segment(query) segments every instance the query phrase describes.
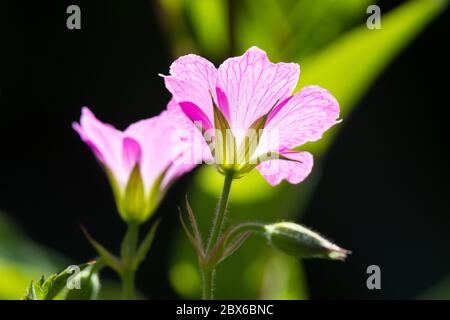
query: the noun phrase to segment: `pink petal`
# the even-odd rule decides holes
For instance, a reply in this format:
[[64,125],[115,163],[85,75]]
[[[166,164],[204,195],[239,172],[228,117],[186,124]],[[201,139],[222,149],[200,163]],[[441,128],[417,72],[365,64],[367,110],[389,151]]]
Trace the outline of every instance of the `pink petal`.
[[270,122],[275,115],[291,100],[293,96],[291,96],[285,99],[274,108],[269,114],[267,118],[266,123]]
[[131,172],[136,164],[139,164],[142,154],[141,148],[138,142],[132,138],[126,136],[123,140],[123,159],[124,165],[127,171]]
[[221,111],[227,120],[230,121],[230,116],[229,105],[228,100],[224,92],[218,87],[216,87],[216,93],[218,106]]
[[129,126],[125,131],[125,135],[134,139],[141,147],[141,162],[140,169],[141,175],[144,181],[144,186],[145,190],[150,190],[156,180],[164,171],[170,163],[170,157],[167,153],[170,146],[170,131],[165,125],[164,118],[161,122],[160,115],[152,118],[139,121]]
[[[178,140],[180,142],[177,146],[181,151],[182,155],[178,159],[177,163],[192,164],[201,164],[203,161],[208,162],[212,160],[212,154],[202,134],[195,126],[192,122],[181,109],[180,105],[173,99],[167,104],[167,112],[177,125],[178,129],[175,133],[175,138],[178,134]],[[173,139],[177,141],[177,138]]]
[[127,181],[128,177],[128,173],[123,166],[122,159],[122,132],[116,129],[112,126],[101,122],[95,116],[87,107],[82,108],[82,113],[79,124],[75,123],[73,127],[79,134],[81,138],[93,151],[98,158],[112,173],[115,177],[119,185],[123,186]]
[[[259,152],[282,150],[290,149],[301,145],[309,141],[316,141],[322,137],[323,133],[336,123],[339,116],[339,105],[335,98],[326,90],[318,86],[307,86],[297,93],[283,106],[275,111],[275,108],[270,116],[262,135],[259,146]],[[278,141],[270,138],[270,133],[277,133]]]
[[199,56],[193,54],[189,54],[181,57],[172,63],[170,70],[170,76],[165,76],[165,83],[167,88],[172,94],[176,102],[190,102],[196,105],[205,113],[213,124],[213,111],[212,107],[211,94],[215,97],[215,91],[217,79],[217,71],[214,65],[207,60]]
[[283,179],[293,184],[297,184],[303,181],[311,172],[313,165],[313,156],[307,152],[283,152],[282,155],[288,158],[296,160],[297,161],[281,160],[271,160],[264,162],[257,166],[257,168],[267,181],[267,182],[273,186],[278,185]]
[[165,172],[165,175],[162,186],[164,189],[174,179],[179,176],[195,167],[200,162],[191,161],[191,159],[185,163],[179,164],[178,159],[186,148],[191,147],[190,143],[180,138],[179,132],[184,132],[184,128],[188,125],[191,132],[199,132],[179,109],[177,110],[164,111],[159,115],[155,117],[137,122],[128,127],[125,131],[126,137],[131,137],[139,143],[142,152],[140,164],[141,174],[144,181],[144,186],[147,191],[151,189],[157,179]]
[[184,114],[193,122],[197,124],[199,122],[202,130],[207,130],[212,128],[212,127],[211,123],[205,113],[197,106],[193,103],[189,102],[180,102],[179,105]]
[[202,163],[203,159],[208,159],[211,155],[210,151],[200,131],[195,126],[186,116],[181,110],[180,106],[175,104],[173,100],[168,104],[168,109],[165,113],[168,119],[173,126],[174,129],[171,140],[172,146],[172,160],[163,180],[161,187],[166,190],[178,177],[191,170],[196,166]]
[[240,130],[245,132],[255,120],[265,114],[279,101],[281,101],[290,96],[298,81],[299,75],[299,65],[294,63],[271,63],[268,58],[265,52],[253,46],[242,56],[228,59],[218,68],[218,86],[221,88],[228,99],[230,116],[231,128],[236,131]]
[[80,123],[73,122],[75,123],[72,123],[72,128],[79,134],[81,138],[91,149],[94,154],[100,162],[104,163],[105,161],[105,159],[101,152],[93,142],[89,140],[89,139],[84,132],[82,127],[78,124]]
[[123,132],[99,121],[87,108],[83,108],[80,124],[73,124],[74,129],[79,133],[81,138],[91,147],[101,162],[111,171],[121,188],[125,187],[131,172],[135,165],[139,164],[140,172],[143,179],[146,192],[150,191],[157,179],[166,172],[162,188],[169,184],[173,179],[192,169],[196,165],[201,162],[202,153],[196,153],[200,159],[191,159],[185,163],[178,164],[176,160],[184,150],[192,146],[190,142],[184,139],[177,140],[177,131],[184,129],[199,135],[198,141],[201,149],[203,140],[200,133],[183,113],[177,105],[178,108],[163,112],[158,116],[137,122],[131,125]]

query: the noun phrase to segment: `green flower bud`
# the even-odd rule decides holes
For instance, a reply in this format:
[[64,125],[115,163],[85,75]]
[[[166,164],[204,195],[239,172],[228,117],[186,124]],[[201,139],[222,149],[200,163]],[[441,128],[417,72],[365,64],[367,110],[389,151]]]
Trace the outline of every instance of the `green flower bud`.
[[264,226],[266,236],[273,247],[289,255],[301,258],[315,257],[336,260],[345,260],[350,251],[341,248],[327,240],[318,234],[298,224],[290,222],[281,222]]

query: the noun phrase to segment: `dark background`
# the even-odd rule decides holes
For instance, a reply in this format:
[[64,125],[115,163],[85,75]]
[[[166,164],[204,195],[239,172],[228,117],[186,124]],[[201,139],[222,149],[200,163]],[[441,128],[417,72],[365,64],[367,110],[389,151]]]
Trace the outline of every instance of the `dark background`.
[[[158,73],[166,73],[172,59],[149,1],[53,1],[24,3],[2,0],[1,21],[0,162],[0,208],[13,216],[33,240],[51,247],[77,261],[85,261],[95,254],[80,232],[79,223],[85,225],[99,241],[111,248],[117,248],[125,227],[116,212],[107,180],[91,154],[71,128],[71,123],[79,119],[81,105],[89,105],[99,118],[120,128],[139,119],[158,114],[170,98]],[[450,274],[450,182],[448,143],[448,79],[450,50],[448,46],[449,16],[448,12],[436,19],[394,62],[377,81],[350,117],[345,119],[344,127],[324,163],[323,177],[303,221],[356,252],[346,263],[307,261],[306,268],[312,298],[414,298]],[[160,210],[165,217],[154,246],[138,277],[138,286],[151,298],[175,298],[166,277],[168,250],[173,227],[176,223],[175,207],[189,182],[191,174],[182,179],[171,189]],[[82,8],[82,30],[72,32],[66,28],[66,7],[78,3]],[[382,272],[382,290],[370,291],[366,288],[366,267],[371,264],[380,265]],[[400,0],[381,5],[382,12],[395,6]]]

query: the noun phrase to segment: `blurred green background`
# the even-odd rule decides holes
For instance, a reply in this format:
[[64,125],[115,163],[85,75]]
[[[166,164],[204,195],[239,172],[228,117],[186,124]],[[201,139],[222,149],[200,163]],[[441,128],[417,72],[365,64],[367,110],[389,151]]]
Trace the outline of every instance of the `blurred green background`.
[[[169,97],[156,73],[167,73],[171,60],[182,54],[197,53],[218,64],[228,57],[242,54],[249,47],[255,45],[265,50],[272,61],[293,61],[301,64],[301,75],[298,89],[305,85],[319,85],[330,90],[340,103],[342,123],[328,131],[323,139],[298,148],[314,153],[316,163],[312,175],[303,183],[296,186],[284,183],[274,188],[270,187],[256,171],[233,184],[228,224],[250,220],[269,222],[284,220],[304,221],[304,213],[311,209],[316,189],[323,183],[321,166],[332,156],[333,143],[349,123],[356,108],[361,106],[361,100],[400,53],[410,45],[433,20],[440,17],[448,3],[443,0],[418,0],[381,2],[381,29],[370,30],[366,27],[367,7],[376,2],[363,0],[282,0],[158,0],[123,4],[100,1],[96,4],[79,1],[83,16],[83,27],[79,35],[68,34],[64,27],[64,3],[47,5],[43,11],[50,17],[37,21],[43,24],[36,43],[26,44],[33,35],[20,26],[25,18],[18,18],[19,7],[8,7],[17,15],[11,14],[7,20],[10,55],[1,60],[9,66],[26,65],[14,70],[4,102],[10,107],[24,105],[30,101],[14,100],[24,88],[37,85],[35,81],[23,83],[24,78],[39,79],[46,69],[51,71],[43,80],[48,86],[38,93],[32,91],[31,97],[41,101],[36,112],[50,113],[58,130],[64,132],[57,140],[52,159],[63,154],[57,162],[70,159],[70,174],[66,176],[71,186],[62,188],[68,193],[54,200],[56,184],[45,190],[45,178],[65,171],[63,167],[39,163],[31,165],[24,170],[37,171],[42,164],[45,168],[38,184],[21,181],[27,190],[9,186],[14,177],[8,174],[1,184],[3,195],[0,199],[0,207],[11,213],[0,214],[0,299],[14,299],[20,297],[31,280],[58,270],[71,263],[80,263],[92,258],[93,253],[77,228],[78,223],[82,222],[109,247],[117,247],[123,231],[112,204],[105,205],[111,199],[106,181],[83,146],[70,134],[69,123],[78,117],[79,107],[88,104],[106,120],[119,125],[158,113]],[[209,227],[213,210],[222,185],[222,178],[212,167],[202,166],[182,181],[168,196],[159,213],[165,222],[157,236],[162,239],[141,271],[143,296],[160,297],[199,298],[200,286],[196,258],[175,217],[175,205],[181,202],[186,191],[204,234]],[[263,239],[253,237],[234,255],[218,268],[217,298],[232,299],[305,299],[311,297],[310,282],[302,262],[275,252],[268,247]],[[449,296],[448,280],[423,285],[429,289],[413,296],[424,298],[444,298]],[[12,191],[25,197],[29,191],[38,199],[36,213],[29,211],[30,207],[10,200]],[[46,49],[40,53],[45,61],[43,69],[33,66],[41,60],[27,60],[27,53],[22,49],[43,44]],[[27,230],[40,229],[33,234],[47,246],[38,245],[11,220],[16,211],[21,212],[18,224],[26,225]],[[107,283],[102,290],[102,297],[117,297],[118,289],[111,281],[111,273],[105,272]],[[345,224],[352,224],[351,217],[340,209],[339,202],[354,201],[350,192],[345,198],[338,199],[335,210]],[[335,242],[360,254],[352,245],[358,242],[358,238],[341,239],[331,232]],[[107,219],[112,220],[110,232],[101,229]],[[26,107],[13,117],[30,116]],[[15,165],[17,154],[2,160]],[[66,251],[59,238],[71,243]],[[58,83],[67,77],[72,78],[60,88]],[[2,129],[9,130],[11,125],[2,120]],[[312,212],[319,220],[322,212]],[[398,297],[392,291],[386,297]],[[317,297],[325,297],[318,289]],[[50,39],[43,40],[46,31]],[[34,213],[43,216],[30,218]],[[340,188],[347,188],[345,180]],[[164,257],[162,261],[155,261],[157,257]]]

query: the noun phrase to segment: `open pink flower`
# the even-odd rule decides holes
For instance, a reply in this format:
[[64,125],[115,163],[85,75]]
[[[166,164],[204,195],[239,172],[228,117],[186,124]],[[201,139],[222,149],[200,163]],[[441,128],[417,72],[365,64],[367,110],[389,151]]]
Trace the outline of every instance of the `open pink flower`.
[[[276,185],[284,179],[292,183],[301,183],[309,174],[313,165],[313,158],[310,153],[291,150],[309,141],[315,141],[321,138],[323,133],[337,122],[339,115],[339,105],[335,98],[326,90],[317,86],[308,86],[293,95],[291,95],[298,82],[300,70],[299,65],[294,63],[271,63],[265,52],[253,46],[241,56],[228,59],[217,68],[209,61],[199,56],[191,54],[179,58],[170,66],[170,75],[164,77],[166,86],[184,114],[204,132],[214,128],[223,131],[224,127],[231,131],[236,155],[227,158],[224,165],[218,163],[219,171],[235,170],[238,175],[249,171],[255,166],[271,185]],[[252,129],[257,132],[256,139],[249,139],[256,146],[252,148],[246,148],[244,144],[249,143],[248,134]],[[216,145],[214,152],[222,148]]]
[[119,211],[124,220],[128,221],[143,222],[152,214],[169,186],[177,177],[190,170],[195,166],[195,161],[181,162],[177,160],[189,146],[182,141],[186,138],[176,134],[180,128],[184,128],[183,132],[188,132],[185,115],[174,110],[164,111],[159,115],[152,118],[136,122],[123,131],[118,130],[112,126],[99,121],[89,109],[84,106],[79,124],[74,122],[73,127],[79,134],[81,138],[92,150],[107,172],[114,192]]

